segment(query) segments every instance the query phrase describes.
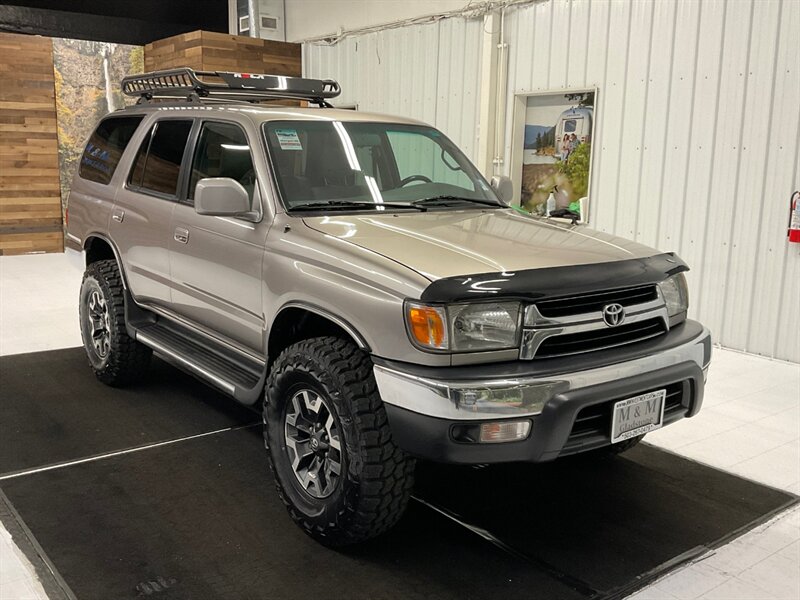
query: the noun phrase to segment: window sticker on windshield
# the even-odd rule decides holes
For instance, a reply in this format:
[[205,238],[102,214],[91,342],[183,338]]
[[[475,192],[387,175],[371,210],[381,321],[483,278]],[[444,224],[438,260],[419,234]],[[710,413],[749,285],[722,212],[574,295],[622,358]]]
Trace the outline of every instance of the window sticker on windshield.
[[277,139],[282,150],[302,151],[302,146],[298,136],[296,130],[292,129],[276,129],[275,132]]

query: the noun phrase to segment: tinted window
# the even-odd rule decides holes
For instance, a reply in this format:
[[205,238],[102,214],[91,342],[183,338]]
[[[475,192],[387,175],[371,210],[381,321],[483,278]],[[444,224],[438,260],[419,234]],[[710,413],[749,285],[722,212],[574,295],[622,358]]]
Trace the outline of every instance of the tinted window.
[[129,117],[114,117],[103,120],[91,136],[84,151],[80,162],[79,175],[84,179],[108,185],[112,177],[122,155],[143,117],[139,116],[131,116]]
[[129,180],[132,185],[148,190],[171,196],[176,196],[181,164],[189,133],[192,126],[192,121],[174,120],[158,121],[140,148]]
[[153,130],[151,129],[147,134],[140,146],[135,159],[134,164],[129,177],[129,183],[134,186],[139,187],[141,183],[148,151]]
[[242,129],[236,124],[216,122],[211,122],[203,124],[198,140],[192,165],[192,171],[189,190],[189,198],[193,198],[196,185],[199,180],[208,177],[227,177],[238,181],[247,191],[252,202],[255,179],[252,157],[247,139]]
[[564,132],[567,133],[571,133],[576,131],[576,127],[577,121],[573,119],[569,119],[564,121]]

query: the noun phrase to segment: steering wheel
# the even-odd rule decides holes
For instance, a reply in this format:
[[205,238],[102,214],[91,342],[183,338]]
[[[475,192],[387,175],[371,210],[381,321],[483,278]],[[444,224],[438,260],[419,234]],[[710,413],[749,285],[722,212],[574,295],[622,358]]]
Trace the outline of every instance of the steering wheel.
[[422,175],[412,175],[401,180],[399,187],[403,187],[410,183],[415,182],[413,181],[418,181],[426,183],[432,183],[432,180],[426,176]]

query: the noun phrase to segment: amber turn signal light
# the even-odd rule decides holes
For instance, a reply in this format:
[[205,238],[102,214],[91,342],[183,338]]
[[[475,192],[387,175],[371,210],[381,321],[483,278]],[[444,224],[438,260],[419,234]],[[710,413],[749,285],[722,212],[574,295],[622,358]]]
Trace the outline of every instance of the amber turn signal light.
[[448,346],[448,341],[445,312],[444,308],[410,303],[406,306],[406,315],[410,333],[415,341],[420,345],[426,348],[438,350],[446,350]]

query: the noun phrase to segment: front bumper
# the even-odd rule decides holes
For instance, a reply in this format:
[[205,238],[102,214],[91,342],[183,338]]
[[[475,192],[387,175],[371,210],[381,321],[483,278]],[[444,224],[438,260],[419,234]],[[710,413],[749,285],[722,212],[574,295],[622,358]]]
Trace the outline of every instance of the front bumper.
[[[448,368],[430,368],[375,360],[374,372],[396,443],[409,453],[428,459],[451,463],[537,462],[551,460],[559,456],[593,449],[610,443],[611,402],[666,387],[670,396],[663,424],[696,414],[702,403],[705,374],[711,358],[711,339],[709,331],[695,321],[687,321],[660,338],[612,351],[544,361],[518,361],[506,364]],[[490,444],[459,441],[457,431],[476,422],[531,419],[531,433],[522,441]],[[580,414],[580,428],[576,422]]]

